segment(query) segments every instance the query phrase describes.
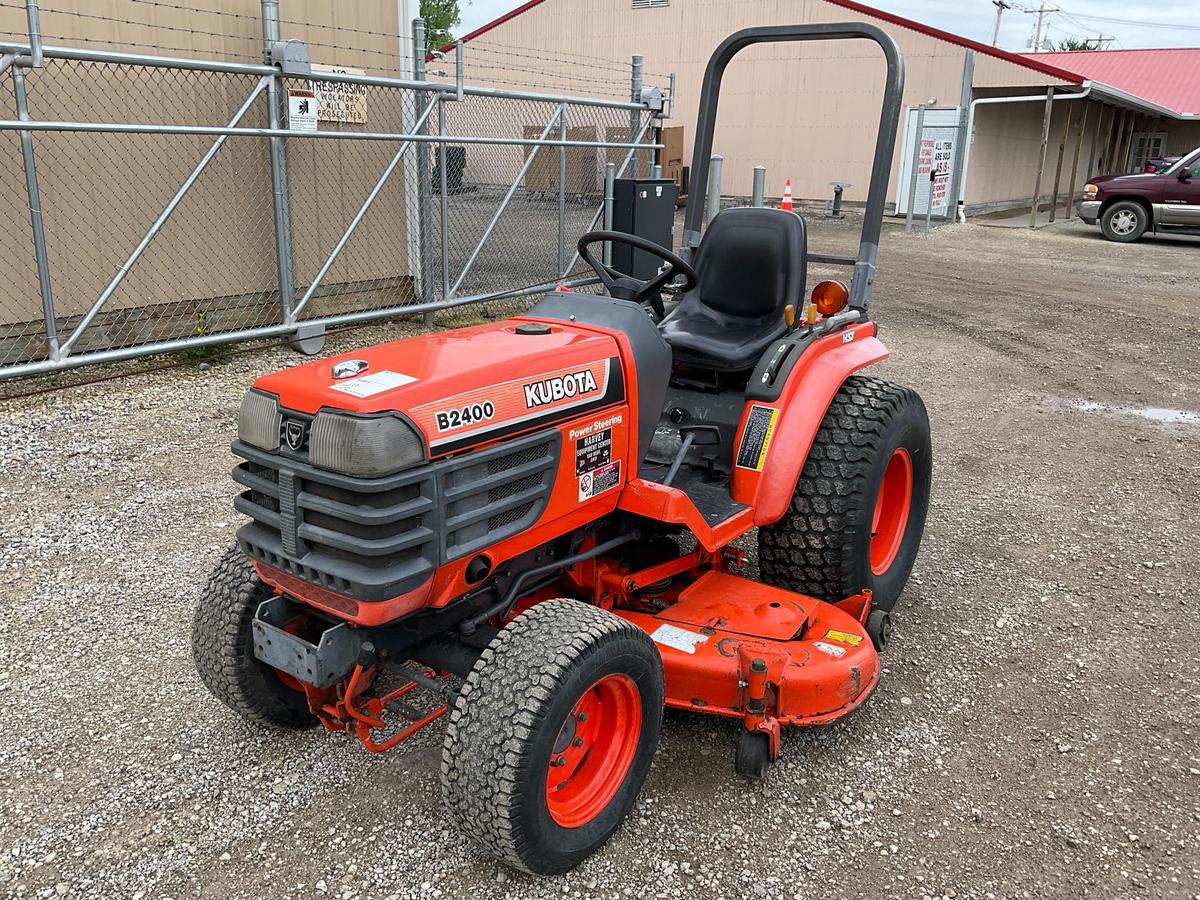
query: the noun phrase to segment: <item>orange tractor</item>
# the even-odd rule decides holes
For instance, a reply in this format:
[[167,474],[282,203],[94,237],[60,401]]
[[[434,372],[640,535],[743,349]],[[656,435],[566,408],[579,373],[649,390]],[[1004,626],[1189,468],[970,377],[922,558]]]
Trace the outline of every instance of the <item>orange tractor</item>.
[[[198,673],[216,696],[250,720],[289,729],[316,726],[355,735],[371,750],[385,750],[444,716],[447,720],[440,778],[449,812],[484,848],[508,864],[536,873],[564,872],[602,844],[629,812],[648,772],[666,706],[739,720],[735,769],[760,778],[780,751],[780,728],[830,723],[859,706],[876,686],[892,608],[905,586],[921,540],[930,487],[930,433],[925,407],[912,390],[855,373],[888,355],[867,312],[904,76],[895,42],[870,24],[749,28],[725,40],[707,64],[695,147],[696,183],[705,184],[722,72],[739,49],[758,42],[866,38],[883,48],[887,80],[863,234],[856,258],[810,255],[802,216],[773,208],[735,208],[718,213],[700,240],[704,198],[693,192],[685,221],[685,258],[640,238],[608,231],[585,234],[579,244],[610,296],[555,291],[516,318],[387,343],[260,377],[244,397],[238,425],[237,509],[250,518],[212,576],[196,611],[193,640]],[[615,272],[591,252],[600,241],[628,242],[664,261],[657,277],[645,282]],[[851,265],[852,283],[823,282],[806,296],[808,262]],[[758,577],[747,577],[744,541],[757,528]],[[674,280],[682,297],[667,315],[660,290]]]

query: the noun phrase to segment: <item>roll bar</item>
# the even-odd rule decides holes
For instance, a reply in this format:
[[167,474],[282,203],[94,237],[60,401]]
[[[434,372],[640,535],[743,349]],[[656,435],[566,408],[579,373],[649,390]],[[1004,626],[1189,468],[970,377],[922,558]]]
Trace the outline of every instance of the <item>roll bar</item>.
[[734,56],[744,48],[759,43],[861,39],[875,41],[882,50],[888,68],[866,208],[857,257],[810,256],[815,261],[840,263],[854,266],[850,305],[865,310],[869,302],[876,264],[884,210],[902,104],[904,81],[903,57],[894,39],[878,27],[867,23],[825,23],[755,27],[741,30],[727,37],[714,51],[706,68],[700,98],[692,160],[694,188],[690,193],[685,214],[683,245],[685,258],[690,258],[699,244],[721,82],[725,69]]

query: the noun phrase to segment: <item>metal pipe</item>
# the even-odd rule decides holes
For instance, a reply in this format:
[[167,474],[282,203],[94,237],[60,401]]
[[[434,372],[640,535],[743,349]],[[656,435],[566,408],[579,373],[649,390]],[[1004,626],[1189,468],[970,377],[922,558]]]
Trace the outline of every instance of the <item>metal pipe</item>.
[[442,266],[442,300],[447,299],[450,293],[449,278],[449,236],[448,223],[449,213],[447,155],[447,144],[445,139],[445,98],[439,95],[437,99],[438,109],[438,126],[439,136],[443,138],[439,145],[440,197],[441,220],[440,225],[440,235]]
[[687,452],[690,448],[694,441],[695,433],[688,433],[681,443],[679,448],[665,477],[661,483],[665,487],[669,487],[673,482],[683,462]]
[[753,182],[751,204],[752,207],[764,207],[766,167],[759,165],[754,167],[753,174]]
[[706,209],[706,224],[710,223],[720,211],[721,188],[723,172],[723,157],[719,155],[712,155],[707,188]]
[[655,180],[661,180],[663,177],[663,166],[660,164],[655,164],[651,170],[651,177]]
[[30,65],[35,68],[42,68],[44,64],[44,57],[40,24],[40,18],[37,0],[26,0],[26,8],[27,26],[30,42]]
[[[167,341],[75,355],[55,361],[40,361],[0,367],[0,380],[41,374],[78,367],[91,363],[115,362],[199,347],[287,335],[296,332],[296,326],[278,325],[183,338]],[[533,286],[488,294],[480,294],[428,304],[412,304],[326,316],[311,320],[304,324],[332,326],[366,323],[377,320],[443,310],[473,304],[514,298],[553,291],[559,282],[548,282]],[[596,276],[582,276],[563,283],[567,287],[579,287],[600,283]]]
[[12,67],[19,58],[16,54],[4,54],[0,56],[0,75],[3,75],[11,67]]
[[[614,163],[606,163],[603,208],[603,228],[607,231],[613,231],[615,194],[615,181],[616,175]],[[602,251],[602,260],[605,265],[612,266],[612,248],[610,242],[605,242]]]
[[948,194],[949,203],[953,204],[956,219],[960,211],[958,200],[964,171],[963,164],[966,144],[968,140],[968,118],[971,101],[973,97],[973,89],[975,65],[975,50],[967,48],[965,52],[958,113],[959,122],[956,130],[954,160],[952,175],[952,186]]
[[[305,291],[293,312],[293,316],[298,316],[309,302],[332,266],[358,227],[406,152],[413,143],[405,142],[393,156],[358,211],[349,224]],[[434,108],[431,104],[423,112],[417,123],[418,128],[428,117]]]
[[[286,152],[286,138],[276,135],[269,138],[269,158],[272,186],[273,220],[276,248],[276,271],[280,294],[280,314],[284,323],[291,324],[295,318],[293,307],[295,299],[294,263],[290,217],[290,199]],[[271,128],[281,130],[281,110],[283,95],[283,78],[276,68],[268,78],[268,123]],[[264,57],[269,56],[271,44],[279,39],[278,2],[263,1]]]
[[[565,146],[559,146],[559,185],[558,208],[558,269],[560,277],[566,276],[566,202],[567,152]],[[567,137],[567,111],[565,106],[560,107],[559,126],[560,139],[565,141]]]
[[260,11],[264,48],[264,61],[269,63],[271,50],[274,44],[281,39],[279,0],[260,0]]
[[666,118],[674,118],[676,100],[675,96],[676,90],[676,75],[673,71],[669,76],[669,84],[668,113]]
[[[379,141],[410,141],[416,143],[435,143],[441,140],[438,136],[412,133],[347,132],[317,131],[308,132],[283,129],[210,126],[150,125],[143,124],[46,121],[33,120],[26,123],[15,120],[0,120],[0,130],[128,134],[164,134],[257,137],[269,137],[276,136],[289,138]],[[456,143],[486,145],[551,147],[562,146],[607,149],[651,150],[663,148],[661,144],[618,141],[593,141],[448,135],[447,139]]]
[[[496,225],[536,158],[541,146],[537,146],[530,152],[491,219],[451,290],[451,296],[456,293],[469,273],[487,241],[495,229]],[[539,140],[544,140],[561,115],[564,105],[560,104],[550,118],[542,132]]]
[[456,90],[456,100],[459,101],[463,100],[465,88],[465,61],[464,57],[465,43],[461,38],[455,44],[456,80],[455,78]]
[[[420,143],[416,145],[416,180],[419,265],[419,280],[421,301],[428,302],[434,294],[432,264],[432,218],[429,149],[427,145]],[[415,80],[424,81],[426,77],[426,35],[424,20],[418,16],[412,20],[414,75]],[[431,101],[425,95],[413,94],[417,109],[424,105],[411,131],[424,134],[424,125],[432,108]],[[425,325],[433,326],[433,315],[425,316]]]
[[[67,340],[62,344],[61,351],[64,356],[68,354],[76,342],[128,274],[131,268],[141,256],[189,190],[223,146],[226,136],[222,134],[212,145],[161,212],[129,257],[120,267]],[[245,115],[269,83],[270,78],[261,78],[249,96],[231,119],[231,127]]]
[[[44,228],[32,135],[30,132],[20,132],[20,139],[34,247],[39,287],[46,330],[48,355],[51,360],[58,360],[60,353]],[[28,103],[24,71],[18,66],[12,69],[14,92],[18,116],[28,118]]]
[[[642,54],[633,54],[631,58],[631,102],[641,105],[641,98],[643,83],[644,60]],[[630,110],[629,119],[629,141],[634,141],[639,132],[639,127],[641,123],[641,110]],[[634,176],[638,176],[641,170],[640,165],[635,165]]]
[[913,226],[918,184],[918,174],[926,108],[925,104],[919,104],[914,133],[913,153],[911,162],[909,187],[907,201],[905,231],[910,232]]

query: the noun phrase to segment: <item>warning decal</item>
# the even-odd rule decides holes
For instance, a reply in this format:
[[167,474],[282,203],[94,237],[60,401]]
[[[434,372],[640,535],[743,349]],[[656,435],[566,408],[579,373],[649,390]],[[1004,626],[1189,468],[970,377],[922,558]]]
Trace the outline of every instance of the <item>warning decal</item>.
[[580,502],[597,496],[619,486],[620,482],[621,460],[616,461],[578,476],[578,497]]
[[575,458],[575,473],[577,477],[597,469],[611,462],[612,428],[607,428],[581,438],[576,441]]
[[762,470],[774,431],[779,412],[778,410],[767,406],[753,405],[746,422],[736,461],[738,467],[759,471]]

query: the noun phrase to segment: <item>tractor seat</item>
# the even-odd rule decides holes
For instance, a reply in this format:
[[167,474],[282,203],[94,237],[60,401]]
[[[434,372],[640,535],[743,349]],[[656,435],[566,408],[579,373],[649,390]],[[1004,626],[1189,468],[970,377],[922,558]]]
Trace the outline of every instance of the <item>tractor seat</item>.
[[758,207],[724,209],[710,222],[693,260],[699,283],[659,325],[663,337],[672,349],[674,362],[729,373],[753,368],[770,343],[785,333],[784,308],[790,304],[800,311],[806,278],[806,227],[803,218],[794,212]]

